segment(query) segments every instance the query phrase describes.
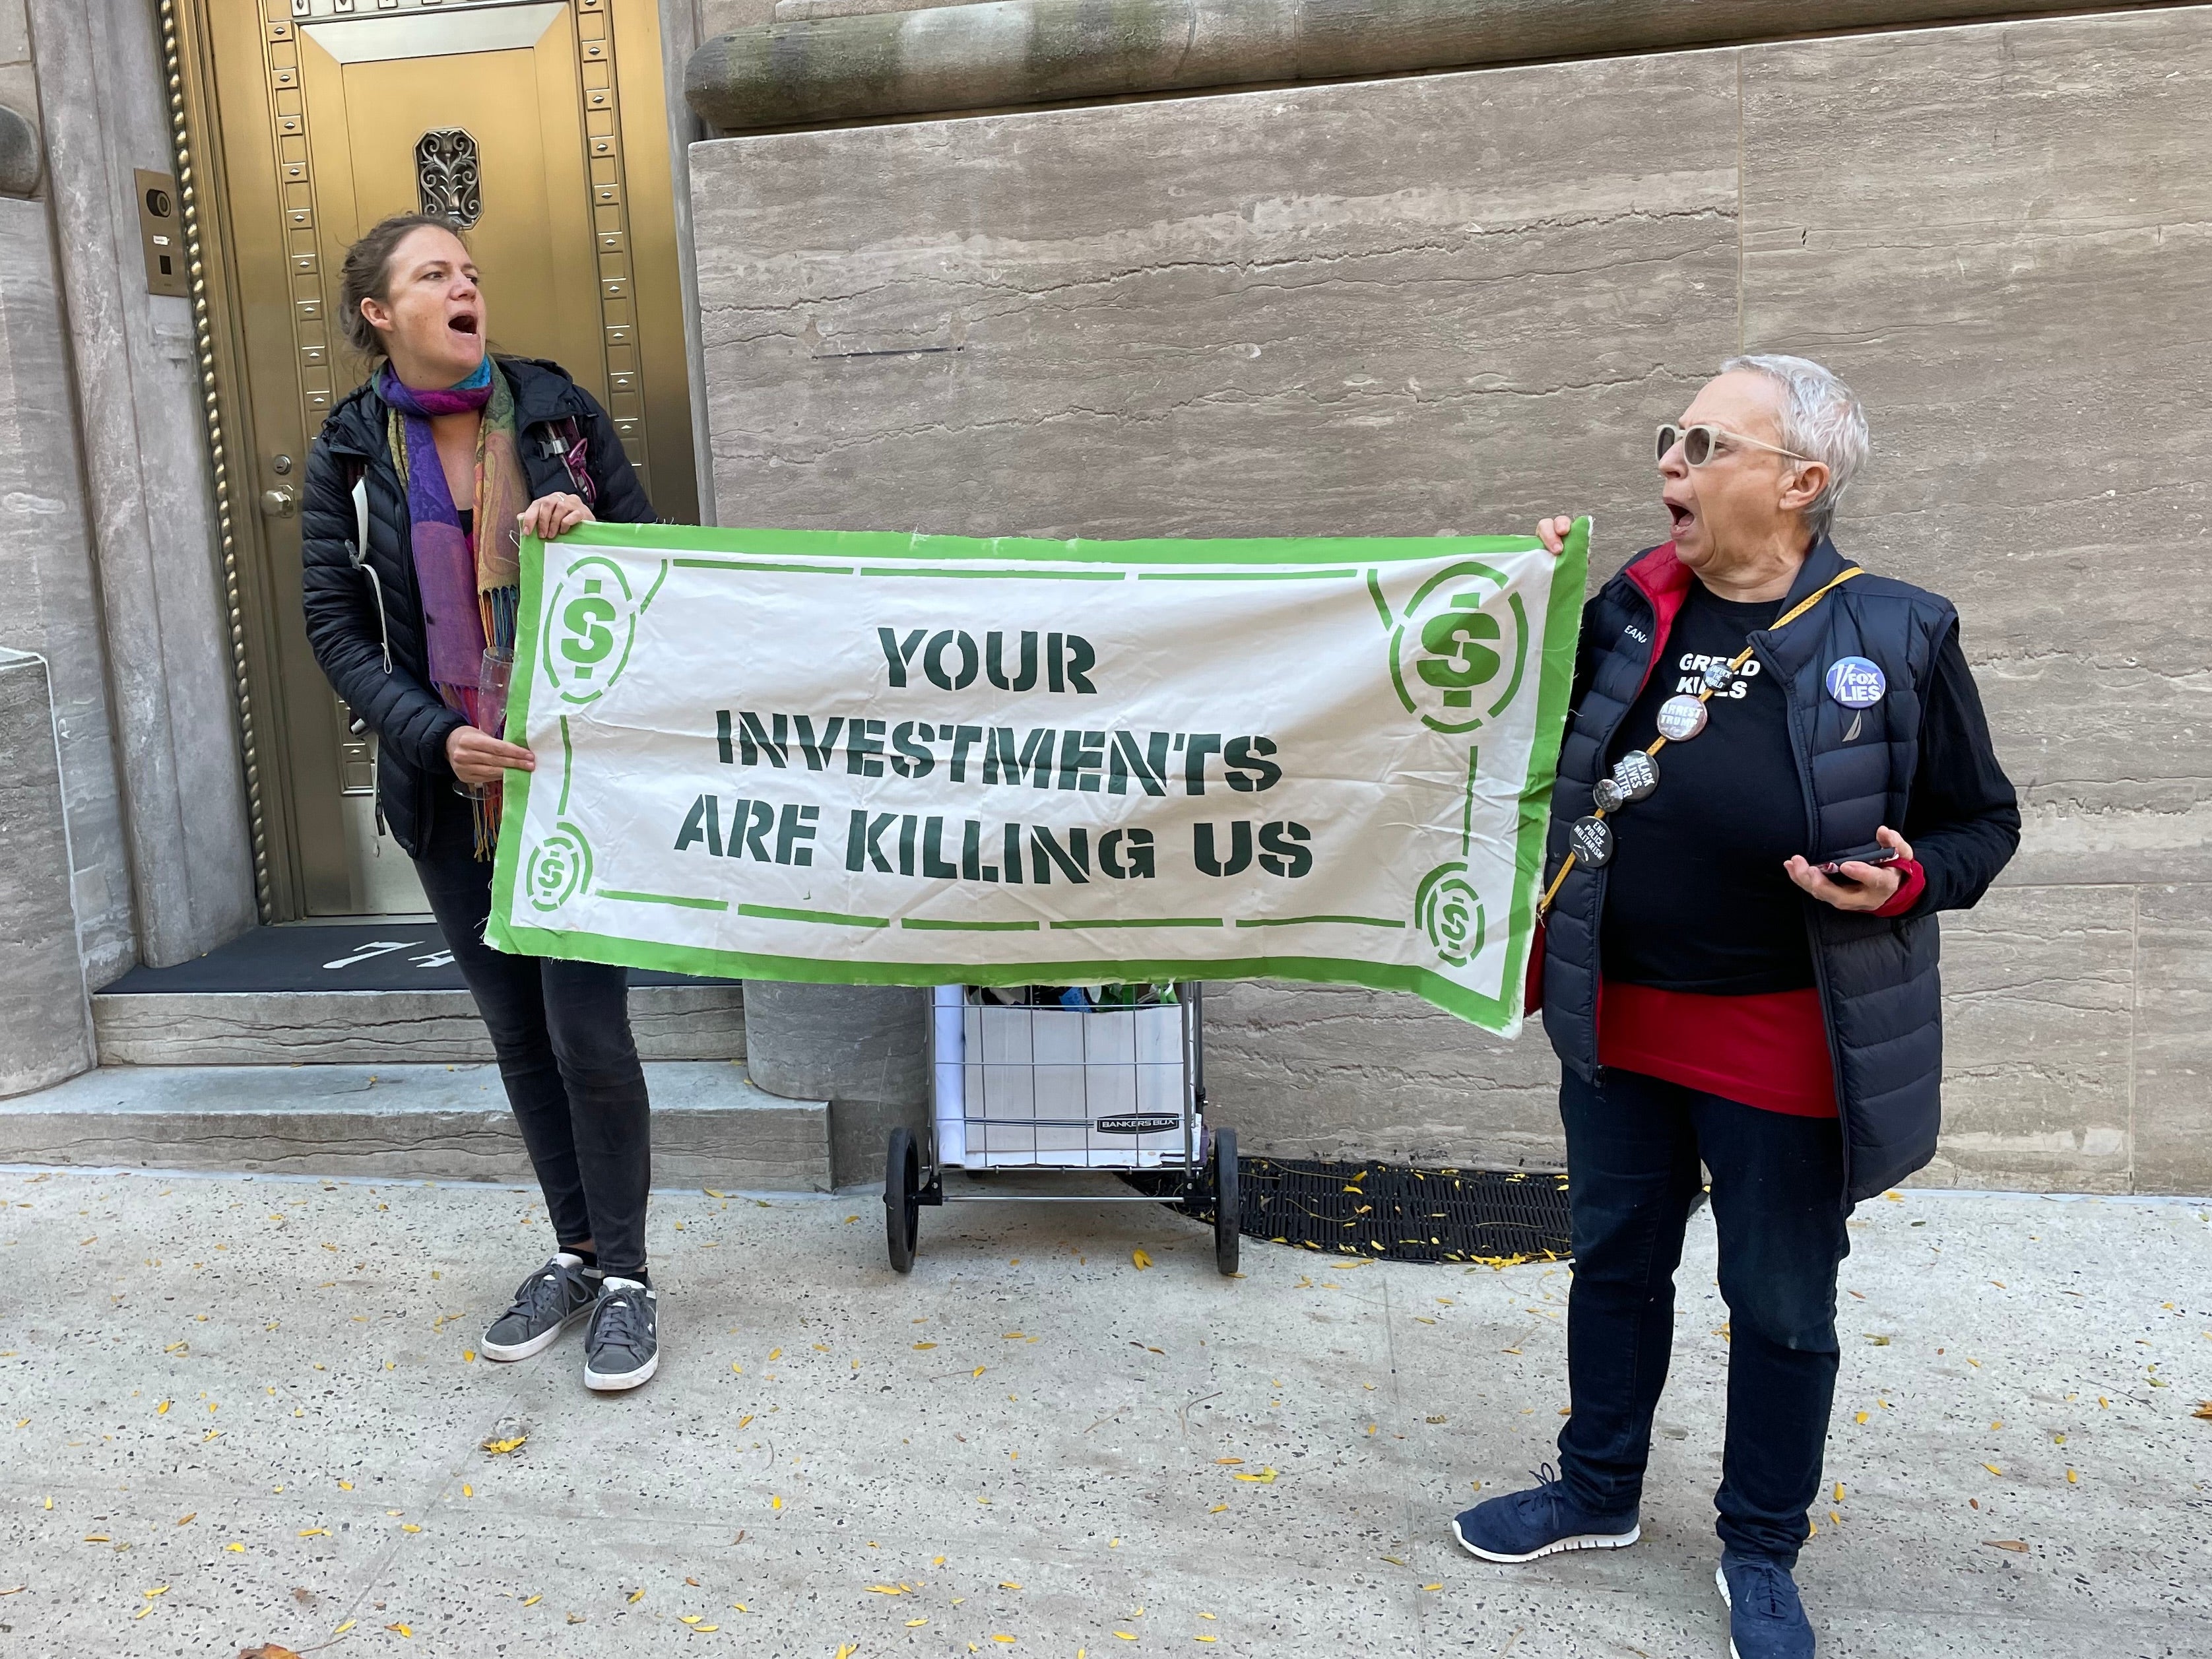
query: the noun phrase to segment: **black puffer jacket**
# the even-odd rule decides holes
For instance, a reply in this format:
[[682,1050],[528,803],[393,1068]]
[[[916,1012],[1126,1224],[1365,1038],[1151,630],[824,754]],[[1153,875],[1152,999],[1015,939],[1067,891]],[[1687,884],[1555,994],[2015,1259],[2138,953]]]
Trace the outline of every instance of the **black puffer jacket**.
[[[1966,706],[1929,699],[1939,654],[1956,648],[1957,614],[1948,600],[1903,581],[1869,573],[1843,586],[1791,627],[1749,635],[1764,670],[1783,690],[1812,848],[1821,855],[1874,842],[1879,825],[1899,826],[1912,843],[1927,884],[1910,911],[1893,918],[1839,910],[1808,897],[1802,905],[1829,1044],[1844,1139],[1847,1204],[1881,1192],[1930,1161],[1939,1136],[1942,1053],[1937,910],[1973,906],[2016,850],[2021,827],[2014,791],[1997,767],[1977,693],[1960,664]],[[1669,632],[1693,578],[1669,545],[1641,553],[1585,605],[1572,704],[1554,786],[1546,866],[1547,878],[1565,860],[1569,826],[1595,807],[1593,788],[1622,725],[1668,647]],[[1540,1000],[1545,1028],[1565,1066],[1588,1079],[1599,1071],[1600,945],[1608,870],[1577,862],[1547,915]],[[1923,812],[1922,757],[1939,735],[1945,752],[1974,751],[1990,792],[1970,801],[1947,795],[1937,817]],[[1863,711],[1844,707],[1824,692],[1826,665],[1860,655],[1881,667],[1888,690]],[[1784,605],[1804,599],[1847,568],[1832,542],[1821,537],[1799,571]]]
[[[423,626],[404,493],[387,443],[388,408],[371,380],[335,408],[310,449],[302,507],[303,600],[308,642],[337,693],[379,737],[379,805],[393,837],[411,856],[427,842],[437,802],[455,799],[445,740],[464,720],[443,702],[428,682]],[[521,453],[532,500],[556,492],[580,493],[566,462],[564,439],[570,429],[587,446],[584,464],[596,491],[595,516],[605,522],[651,522],[655,515],[604,409],[556,365],[542,360],[501,356],[494,360],[514,391]],[[368,523],[367,564],[375,581],[353,563],[357,519],[352,492],[356,480],[365,480]]]

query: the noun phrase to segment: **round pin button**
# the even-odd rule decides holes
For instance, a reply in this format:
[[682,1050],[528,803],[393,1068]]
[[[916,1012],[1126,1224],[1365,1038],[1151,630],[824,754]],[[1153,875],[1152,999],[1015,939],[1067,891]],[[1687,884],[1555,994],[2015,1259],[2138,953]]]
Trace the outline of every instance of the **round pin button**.
[[1601,810],[1609,813],[1615,811],[1626,804],[1630,798],[1619,783],[1612,776],[1598,780],[1593,789],[1595,804]]
[[1613,785],[1620,791],[1623,800],[1641,800],[1659,787],[1659,763],[1640,749],[1632,749],[1613,764]]
[[1703,671],[1702,678],[1704,684],[1717,691],[1727,689],[1736,676],[1737,672],[1728,661],[1718,661],[1708,665]]
[[1605,866],[1613,856],[1614,844],[1612,829],[1603,819],[1588,816],[1577,821],[1570,827],[1569,843],[1580,862],[1592,868]]
[[1696,736],[1705,727],[1708,716],[1704,701],[1690,694],[1678,694],[1667,699],[1657,711],[1656,721],[1658,732],[1671,741],[1685,741]]

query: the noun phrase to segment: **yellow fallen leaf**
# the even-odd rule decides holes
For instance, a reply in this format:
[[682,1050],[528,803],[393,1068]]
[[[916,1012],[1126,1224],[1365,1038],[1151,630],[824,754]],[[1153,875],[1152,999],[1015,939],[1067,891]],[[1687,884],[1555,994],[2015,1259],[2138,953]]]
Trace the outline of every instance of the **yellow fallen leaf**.
[[166,1399],[158,1403],[155,1408],[157,1414],[167,1414],[171,1408],[172,1401]]
[[1147,1252],[1140,1248],[1133,1250],[1132,1258],[1134,1266],[1139,1270],[1146,1269],[1152,1266],[1152,1261]]
[[1119,1630],[1115,1630],[1112,1632],[1116,1638],[1127,1641],[1134,1641],[1139,1638],[1135,1633]]
[[834,1659],[852,1659],[852,1656],[858,1653],[858,1644],[842,1644],[837,1650]]
[[780,1346],[772,1350],[766,1358],[771,1361],[780,1358],[782,1351]]
[[783,1501],[779,1495],[773,1495],[771,1498],[771,1510],[779,1510],[783,1507]]
[[[190,1512],[179,1518],[174,1524],[179,1527],[188,1524],[196,1519],[196,1512]],[[47,1507],[51,1508],[51,1500],[49,1499]]]
[[1240,1470],[1232,1472],[1232,1479],[1241,1481],[1260,1483],[1273,1483],[1277,1478],[1277,1471],[1271,1466],[1256,1474],[1247,1473]]
[[402,1531],[410,1534],[416,1534],[422,1530],[420,1525],[414,1523],[403,1522]]
[[526,1607],[538,1604],[542,1599],[542,1593],[532,1595],[520,1604]]
[[1208,1514],[1222,1512],[1229,1507],[1225,1503],[1213,1504]]
[[740,1430],[746,1426],[753,1419],[753,1414],[748,1413],[740,1417],[736,1425]]
[[1983,1541],[1985,1547],[1993,1547],[2013,1553],[2028,1553],[2030,1547],[2026,1541],[2018,1540],[1989,1540]]
[[150,1614],[153,1610],[153,1605],[149,1603],[140,1608],[133,1616],[134,1620],[142,1620]]
[[1869,1423],[1870,1414],[1864,1410],[1856,1413],[1856,1422],[1862,1425]]
[[718,1631],[720,1627],[718,1624],[700,1623],[693,1626],[697,1631],[702,1632],[711,1632]]
[[315,1536],[329,1536],[327,1528],[319,1527],[300,1530],[297,1535],[303,1538]]
[[905,1587],[883,1584],[872,1584],[866,1587],[869,1592],[890,1595],[895,1595],[905,1593]]
[[2191,1414],[2194,1419],[2204,1420],[2212,1420],[2212,1401],[2205,1401],[2198,1404],[2193,1410]]
[[1000,1644],[1012,1644],[1015,1643],[1016,1639],[1013,1636],[1006,1634],[994,1633],[989,1639]]
[[241,1553],[246,1553],[246,1546],[241,1542],[234,1541],[226,1544],[223,1547],[227,1552]]
[[332,1633],[335,1636],[343,1635],[356,1626],[357,1620],[350,1618],[336,1627]]
[[1844,1485],[1839,1481],[1834,1485],[1832,1501],[1839,1504],[1845,1499],[1846,1493]]
[[1244,1460],[1236,1457],[1222,1457],[1215,1460],[1216,1463],[1219,1465],[1237,1465],[1242,1463]]
[[985,1373],[987,1367],[982,1365],[977,1365],[971,1374],[971,1377],[979,1377]]
[[355,1489],[352,1482],[342,1480],[337,1482],[340,1489],[345,1491],[351,1491]]
[[1992,1464],[1985,1462],[1981,1465],[1994,1476],[2002,1476],[2002,1473],[2001,1468]]
[[915,1350],[922,1351],[934,1349],[938,1345],[933,1342],[923,1341],[912,1344]]
[[474,1495],[472,1485],[463,1483],[462,1492],[464,1497],[472,1498]]
[[511,1454],[525,1444],[528,1437],[523,1434],[507,1437],[489,1439],[482,1443],[482,1449],[489,1455],[501,1455]]
[[917,1618],[906,1621],[906,1628],[917,1628],[926,1626],[928,1622],[926,1618]]
[[1421,1587],[1425,1591],[1440,1591],[1444,1588],[1442,1583],[1437,1583],[1425,1585]]
[[472,1363],[477,1357],[476,1351],[470,1349],[464,1349],[462,1354],[463,1363]]
[[702,1618],[705,1617],[704,1613],[687,1613],[678,1615],[676,1622],[680,1625],[696,1625]]
[[645,1589],[641,1586],[630,1593],[626,1599],[628,1603],[634,1604],[641,1600],[645,1593]]
[[2069,1484],[2078,1484],[2078,1474],[2076,1471],[2069,1468],[2067,1471],[2067,1480]]
[[169,1587],[166,1583],[142,1592],[143,1595],[149,1598],[155,1597],[167,1593]]

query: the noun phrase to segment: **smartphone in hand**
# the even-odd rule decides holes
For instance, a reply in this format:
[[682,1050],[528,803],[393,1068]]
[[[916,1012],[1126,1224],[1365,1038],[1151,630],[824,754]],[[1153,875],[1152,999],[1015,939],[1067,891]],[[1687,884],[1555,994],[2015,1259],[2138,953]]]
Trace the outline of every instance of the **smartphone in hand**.
[[1842,873],[1842,866],[1847,863],[1856,862],[1880,866],[1894,861],[1899,855],[1895,849],[1877,844],[1872,844],[1863,848],[1842,853],[1815,866],[1820,873],[1845,884],[1856,884],[1853,878]]

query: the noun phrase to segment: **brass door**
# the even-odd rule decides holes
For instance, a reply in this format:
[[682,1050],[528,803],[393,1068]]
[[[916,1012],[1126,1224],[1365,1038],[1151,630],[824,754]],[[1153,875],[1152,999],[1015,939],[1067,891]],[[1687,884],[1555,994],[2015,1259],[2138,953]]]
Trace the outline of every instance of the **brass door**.
[[386,214],[418,209],[446,212],[465,225],[481,271],[494,349],[556,360],[604,404],[662,517],[692,521],[696,499],[655,0],[202,0],[221,178],[208,192],[228,262],[229,372],[242,377],[242,394],[229,400],[240,433],[227,447],[240,513],[250,504],[260,533],[241,538],[258,566],[246,575],[250,665],[275,907],[281,916],[392,914],[425,908],[410,863],[377,826],[371,788],[373,738],[356,732],[308,652],[301,618],[297,500],[308,444],[330,408],[366,374],[336,315],[341,263],[349,241]]

